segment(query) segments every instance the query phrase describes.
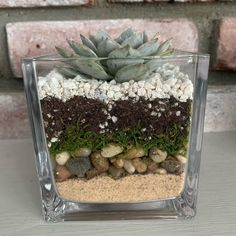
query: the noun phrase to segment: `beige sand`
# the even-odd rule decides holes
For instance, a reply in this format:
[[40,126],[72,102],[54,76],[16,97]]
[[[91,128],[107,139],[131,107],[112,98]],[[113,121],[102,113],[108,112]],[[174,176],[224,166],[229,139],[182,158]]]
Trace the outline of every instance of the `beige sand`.
[[114,180],[107,176],[101,177],[97,177],[90,180],[71,179],[57,184],[59,194],[64,198],[70,200],[74,201],[91,202],[124,202],[145,201],[154,200],[173,197],[179,195],[182,190],[184,182],[184,175],[179,176],[167,174],[168,175],[151,174],[146,175],[133,175],[122,178],[118,180]]

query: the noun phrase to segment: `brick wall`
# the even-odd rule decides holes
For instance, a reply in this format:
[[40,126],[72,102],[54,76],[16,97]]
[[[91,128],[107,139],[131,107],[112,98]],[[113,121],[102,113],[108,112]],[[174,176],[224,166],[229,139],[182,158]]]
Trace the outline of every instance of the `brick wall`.
[[[184,50],[194,52],[198,51],[198,44],[199,44],[197,27],[193,22],[187,19],[180,19],[176,20],[164,19],[160,20],[156,19],[148,20],[142,19],[144,20],[136,19],[134,20],[126,19],[120,20],[93,20],[71,21],[62,21],[50,22],[42,21],[38,22],[10,23],[6,25],[7,38],[9,57],[13,73],[15,77],[22,77],[20,66],[22,58],[26,57],[52,53],[55,52],[54,45],[60,46],[64,46],[67,44],[65,39],[81,40],[79,38],[80,33],[88,36],[91,32],[96,32],[100,29],[104,29],[112,35],[116,36],[125,28],[130,27],[130,26],[138,31],[146,30],[149,35],[153,36],[157,31],[160,35],[160,40],[162,41],[172,37],[173,44],[176,49]],[[212,60],[214,64],[213,68],[217,70],[236,70],[236,18],[231,18],[225,17],[215,22],[215,37],[213,37],[215,47],[209,53],[213,54]]]
[[[10,0],[1,0],[0,3],[0,7],[34,7],[41,6],[39,7],[57,6],[71,6],[86,5],[90,5],[94,3],[94,0],[18,0],[14,1]],[[217,2],[236,1],[234,0],[108,0],[108,2],[121,2],[126,3],[145,2],[178,2],[188,3],[207,2]]]
[[223,70],[228,69],[236,70],[236,17],[234,18],[230,18],[224,17],[217,22],[215,36],[215,40],[217,41],[214,55],[216,56],[214,61],[214,68]]
[[18,77],[22,77],[20,64],[22,58],[44,54],[49,54],[55,52],[55,45],[65,47],[67,44],[66,39],[72,39],[76,41],[80,41],[80,34],[87,36],[91,33],[96,32],[100,29],[105,29],[111,36],[116,37],[125,29],[131,26],[131,27],[140,32],[146,30],[147,34],[152,37],[158,32],[160,35],[160,40],[163,41],[172,37],[173,45],[178,49],[196,52],[198,48],[198,35],[196,26],[190,21],[185,19],[179,20],[173,20],[165,19],[159,20],[155,19],[149,20],[142,20],[136,19],[132,20],[128,19],[123,19],[121,20],[91,20],[54,22],[44,22],[46,21],[36,22],[12,23],[6,25],[8,41],[9,56],[11,63],[14,76]]
[[[89,35],[90,33],[99,29],[104,29],[114,36],[120,33],[121,29],[131,26],[138,31],[146,30],[151,37],[158,31],[161,41],[171,37],[176,48],[194,52],[199,51],[211,54],[210,84],[218,85],[210,88],[207,108],[206,125],[207,131],[236,129],[236,120],[232,116],[236,110],[235,92],[236,88],[236,0],[36,0],[0,0],[0,128],[0,138],[23,137],[28,137],[29,133],[25,101],[23,97],[21,79],[13,79],[22,77],[20,66],[23,57],[51,53],[55,51],[54,45],[62,46],[66,44],[65,38],[79,40],[79,34]],[[9,93],[5,91],[6,87]]]
[[[168,18],[152,18],[152,20],[138,19],[131,20],[127,19],[117,20],[113,19],[101,20],[58,21],[17,22],[13,22],[6,25],[6,33],[8,53],[11,69],[14,77],[22,77],[20,66],[22,58],[29,56],[33,56],[53,52],[55,44],[61,46],[65,44],[65,38],[69,38],[78,40],[79,33],[88,34],[99,29],[105,29],[115,34],[121,31],[122,27],[132,26],[139,31],[147,27],[148,33],[152,35],[155,32],[159,32],[163,40],[164,39],[172,37],[174,46],[179,49],[191,51],[198,51],[199,39],[204,41],[204,35],[199,37],[198,27],[197,23],[192,21],[192,19],[187,17],[175,19],[171,13]],[[236,70],[236,17],[223,16],[208,23],[213,25],[214,30],[205,36],[211,38],[209,50],[205,52],[212,54],[212,69],[217,70]],[[19,13],[21,8],[34,8],[41,7],[45,8],[52,7],[68,7],[77,6],[78,11],[85,8],[83,6],[90,7],[90,13],[86,18],[90,19],[93,7],[98,9],[100,1],[90,0],[65,0],[61,1],[55,0],[20,0],[16,1],[8,0],[0,0],[0,9],[11,8],[18,9]],[[208,6],[212,3],[214,7],[222,1],[218,0],[177,0],[173,1],[159,0],[107,0],[108,2],[117,2],[130,3],[125,6],[131,10],[134,5],[137,9],[137,2],[165,2],[160,5],[153,4],[153,7],[157,8],[159,7],[164,8],[169,5],[174,5],[179,8],[193,3],[204,2],[199,4]],[[143,5],[138,5],[139,9],[142,9]],[[110,3],[110,5],[117,5],[114,3]],[[185,4],[177,3],[184,2]],[[173,2],[171,4],[166,2]]]

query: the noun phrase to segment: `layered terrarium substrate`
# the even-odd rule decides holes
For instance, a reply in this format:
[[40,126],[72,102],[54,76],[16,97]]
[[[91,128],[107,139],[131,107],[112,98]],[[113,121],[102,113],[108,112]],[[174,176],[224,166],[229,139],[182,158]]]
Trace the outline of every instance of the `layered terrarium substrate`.
[[177,196],[182,190],[183,185],[189,132],[193,86],[188,76],[180,71],[179,67],[169,64],[165,64],[156,71],[149,79],[136,82],[132,80],[128,82],[118,83],[113,80],[109,82],[93,79],[87,80],[78,76],[73,79],[66,79],[55,70],[45,77],[40,77],[38,84],[46,136],[55,174],[55,178],[58,191],[62,197],[70,200],[92,202],[129,202],[155,200]]

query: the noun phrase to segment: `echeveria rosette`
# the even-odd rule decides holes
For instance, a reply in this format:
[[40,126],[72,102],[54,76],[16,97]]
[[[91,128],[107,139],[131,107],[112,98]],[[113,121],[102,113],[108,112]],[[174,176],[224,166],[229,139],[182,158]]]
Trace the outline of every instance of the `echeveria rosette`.
[[138,34],[130,28],[121,33],[121,34],[118,38],[112,39],[109,34],[103,31],[98,32],[96,35],[92,35],[88,38],[80,34],[81,42],[78,42],[67,40],[69,45],[73,52],[69,52],[68,50],[57,47],[56,48],[59,54],[64,58],[74,58],[71,60],[65,60],[64,62],[67,66],[57,67],[58,71],[66,77],[69,78],[73,78],[79,75],[83,78],[89,79],[91,78],[108,81],[113,79],[120,83],[132,80],[136,81],[143,80],[151,76],[151,75],[160,65],[160,60],[154,58],[157,57],[161,57],[170,55],[174,52],[169,39],[161,44],[156,37],[150,40],[145,32]]

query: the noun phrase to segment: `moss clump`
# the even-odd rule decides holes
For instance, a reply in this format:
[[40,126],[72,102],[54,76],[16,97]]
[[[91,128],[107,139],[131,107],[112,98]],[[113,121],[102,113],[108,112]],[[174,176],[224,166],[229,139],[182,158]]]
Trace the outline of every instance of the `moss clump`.
[[142,147],[147,151],[152,147],[156,146],[165,151],[170,155],[175,155],[180,152],[186,154],[187,145],[188,141],[188,134],[182,132],[181,127],[175,125],[171,127],[168,127],[165,132],[160,134],[154,135],[149,139],[145,137],[139,127],[130,129],[126,129],[116,132],[112,134],[102,134],[90,131],[86,131],[79,127],[73,126],[69,128],[63,133],[61,135],[58,142],[53,142],[49,150],[51,154],[54,155],[60,152],[65,151],[72,153],[77,149],[83,147],[90,148],[93,152],[101,149],[109,143],[116,143],[123,147],[126,149],[131,146],[136,146]]

